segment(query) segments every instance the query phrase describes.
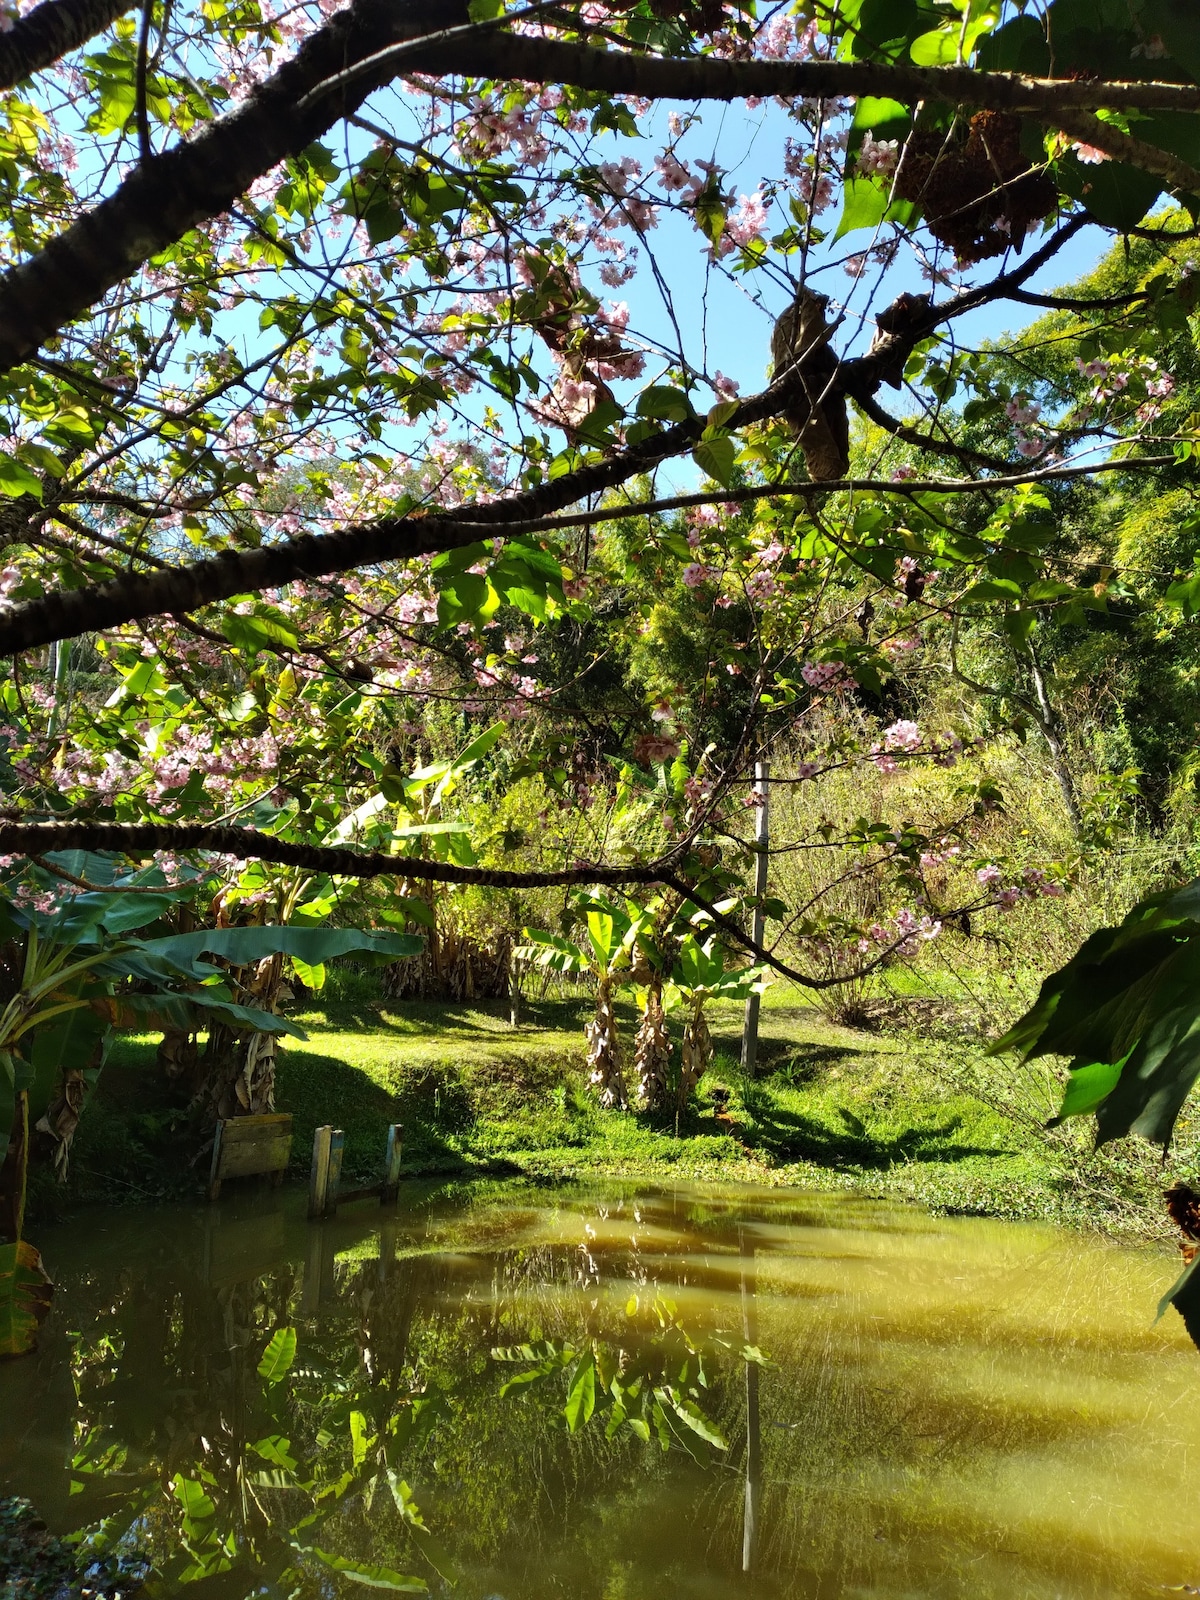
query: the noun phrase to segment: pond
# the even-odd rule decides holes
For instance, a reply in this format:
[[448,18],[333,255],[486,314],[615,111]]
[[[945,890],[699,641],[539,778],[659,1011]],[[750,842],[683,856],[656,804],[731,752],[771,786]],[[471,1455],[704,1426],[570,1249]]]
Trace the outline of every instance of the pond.
[[59,1289],[38,1356],[0,1368],[0,1493],[26,1495],[55,1533],[80,1532],[87,1558],[119,1560],[147,1594],[340,1596],[394,1590],[509,1600],[708,1600],[717,1597],[1125,1597],[1200,1584],[1191,1487],[1200,1455],[1200,1359],[1174,1311],[1154,1325],[1155,1304],[1178,1270],[1169,1255],[1029,1225],[946,1217],[851,1197],[711,1186],[649,1191],[632,1185],[590,1189],[403,1190],[395,1210],[360,1201],[325,1223],[306,1223],[297,1197],[249,1193],[213,1208],[94,1214],[38,1238]]

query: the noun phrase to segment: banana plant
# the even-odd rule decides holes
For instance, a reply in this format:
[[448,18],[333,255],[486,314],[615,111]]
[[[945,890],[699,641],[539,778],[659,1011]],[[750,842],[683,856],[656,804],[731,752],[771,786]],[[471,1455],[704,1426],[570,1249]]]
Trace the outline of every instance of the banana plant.
[[[155,937],[144,935],[195,887],[168,888],[157,871],[120,875],[102,858],[67,853],[46,858],[49,870],[0,887],[0,950],[15,981],[0,1014],[0,1128],[11,1129],[0,1171],[0,1356],[31,1350],[50,1297],[39,1254],[23,1237],[31,1126],[41,1128],[58,1142],[58,1167],[64,1171],[73,1131],[101,1068],[113,1029],[189,1028],[222,1022],[241,1029],[305,1037],[302,1029],[273,1012],[239,1003],[214,959],[236,967],[280,955],[312,965],[351,953],[389,961],[418,952],[421,940],[410,935],[312,927],[265,926],[200,930]],[[58,895],[42,886],[57,869],[84,892]]]
[[703,941],[693,932],[688,932],[680,941],[677,962],[672,970],[670,999],[687,1007],[682,1043],[680,1071],[677,1089],[677,1110],[684,1111],[700,1079],[711,1064],[714,1046],[704,1008],[713,1000],[742,1001],[752,994],[764,992],[765,983],[761,969],[727,966],[727,954],[714,935]]
[[586,943],[577,944],[563,936],[525,928],[521,934],[525,942],[513,952],[520,960],[566,976],[587,977],[595,983],[595,1012],[584,1031],[588,1044],[589,1081],[604,1108],[629,1109],[629,1099],[624,1079],[614,1000],[615,991],[622,981],[628,981],[637,934],[636,907],[632,915],[613,902],[593,895],[581,895],[576,902],[585,913]]

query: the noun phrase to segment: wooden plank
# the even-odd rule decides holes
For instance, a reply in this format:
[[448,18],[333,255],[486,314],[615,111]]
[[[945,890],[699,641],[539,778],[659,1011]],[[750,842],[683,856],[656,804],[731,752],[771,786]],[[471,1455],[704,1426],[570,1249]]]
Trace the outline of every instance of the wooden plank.
[[241,1118],[224,1119],[218,1123],[215,1135],[209,1189],[210,1200],[219,1198],[222,1182],[228,1178],[269,1174],[280,1177],[290,1161],[292,1138],[292,1118],[290,1114],[265,1114]]
[[223,1146],[219,1174],[220,1179],[275,1173],[286,1168],[290,1159],[292,1140],[290,1132],[283,1135],[273,1132],[255,1142],[244,1141],[230,1145],[227,1140]]
[[224,1144],[251,1143],[284,1135],[291,1136],[293,1118],[291,1114],[264,1114],[227,1119],[222,1123]]

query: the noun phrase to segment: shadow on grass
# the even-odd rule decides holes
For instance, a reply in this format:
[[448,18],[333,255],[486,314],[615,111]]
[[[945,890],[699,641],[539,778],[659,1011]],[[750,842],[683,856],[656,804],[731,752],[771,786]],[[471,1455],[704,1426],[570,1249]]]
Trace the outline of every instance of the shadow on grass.
[[404,1167],[461,1168],[468,1163],[455,1138],[468,1134],[479,1118],[471,1087],[453,1067],[418,1070],[385,1087],[367,1071],[330,1056],[307,1052],[281,1057],[277,1080],[277,1105],[294,1115],[292,1169],[295,1174],[308,1169],[314,1129],[328,1123],[343,1130],[344,1137],[343,1169],[347,1176],[365,1181],[376,1177],[383,1163],[388,1127],[395,1122],[403,1126]]
[[822,1072],[832,1066],[861,1055],[861,1051],[853,1047],[833,1044],[815,1043],[799,1045],[788,1041],[779,1041],[772,1047],[760,1051],[760,1060],[767,1071],[789,1085],[799,1085],[816,1080]]
[[[509,1029],[509,1009],[507,1000],[486,999],[457,1001],[408,999],[385,1000],[377,997],[330,998],[327,1002],[320,995],[310,996],[294,1008],[293,1014],[300,1023],[347,1031],[355,1030],[400,1037],[417,1036],[467,1035],[490,1042],[498,1037],[517,1043],[542,1031],[578,1032],[593,1010],[587,998],[546,1001],[523,1001],[521,1008],[521,1028]],[[484,1017],[495,1022],[495,1027],[480,1027]],[[623,1008],[631,1019],[636,1015],[633,1006]]]
[[977,1156],[996,1156],[996,1147],[951,1140],[963,1127],[963,1117],[954,1113],[933,1124],[910,1127],[888,1135],[875,1134],[853,1113],[841,1107],[836,1111],[843,1125],[838,1129],[810,1116],[780,1107],[767,1093],[751,1091],[744,1093],[745,1104],[756,1125],[741,1131],[745,1148],[768,1155],[776,1164],[802,1160],[833,1167],[851,1166],[882,1171],[900,1162],[951,1163]]

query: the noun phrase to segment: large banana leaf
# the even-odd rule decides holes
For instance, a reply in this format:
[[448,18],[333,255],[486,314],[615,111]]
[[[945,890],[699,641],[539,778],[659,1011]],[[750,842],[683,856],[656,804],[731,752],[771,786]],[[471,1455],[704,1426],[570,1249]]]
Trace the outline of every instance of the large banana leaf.
[[227,1022],[239,1028],[278,1035],[289,1035],[302,1040],[308,1037],[306,1030],[284,1017],[260,1008],[233,1003],[224,989],[203,988],[185,993],[166,992],[154,994],[129,993],[95,998],[89,1002],[91,1009],[111,1027],[121,1030],[153,1032],[174,1028],[193,1030],[207,1026],[214,1019]]
[[1097,930],[1066,965],[1046,979],[1035,1004],[988,1052],[1019,1051],[1024,1061],[1054,1053],[1070,1057],[1067,1088],[1055,1123],[1077,1115],[1095,1114],[1098,1145],[1133,1132],[1165,1145],[1169,1144],[1177,1117],[1200,1072],[1200,882],[1141,900],[1118,927]]
[[138,950],[142,955],[159,958],[198,977],[209,976],[213,969],[201,961],[204,956],[217,957],[239,967],[279,954],[297,957],[311,967],[348,954],[386,962],[419,954],[423,941],[415,935],[321,927],[270,926],[272,925],[206,930],[142,941]]

